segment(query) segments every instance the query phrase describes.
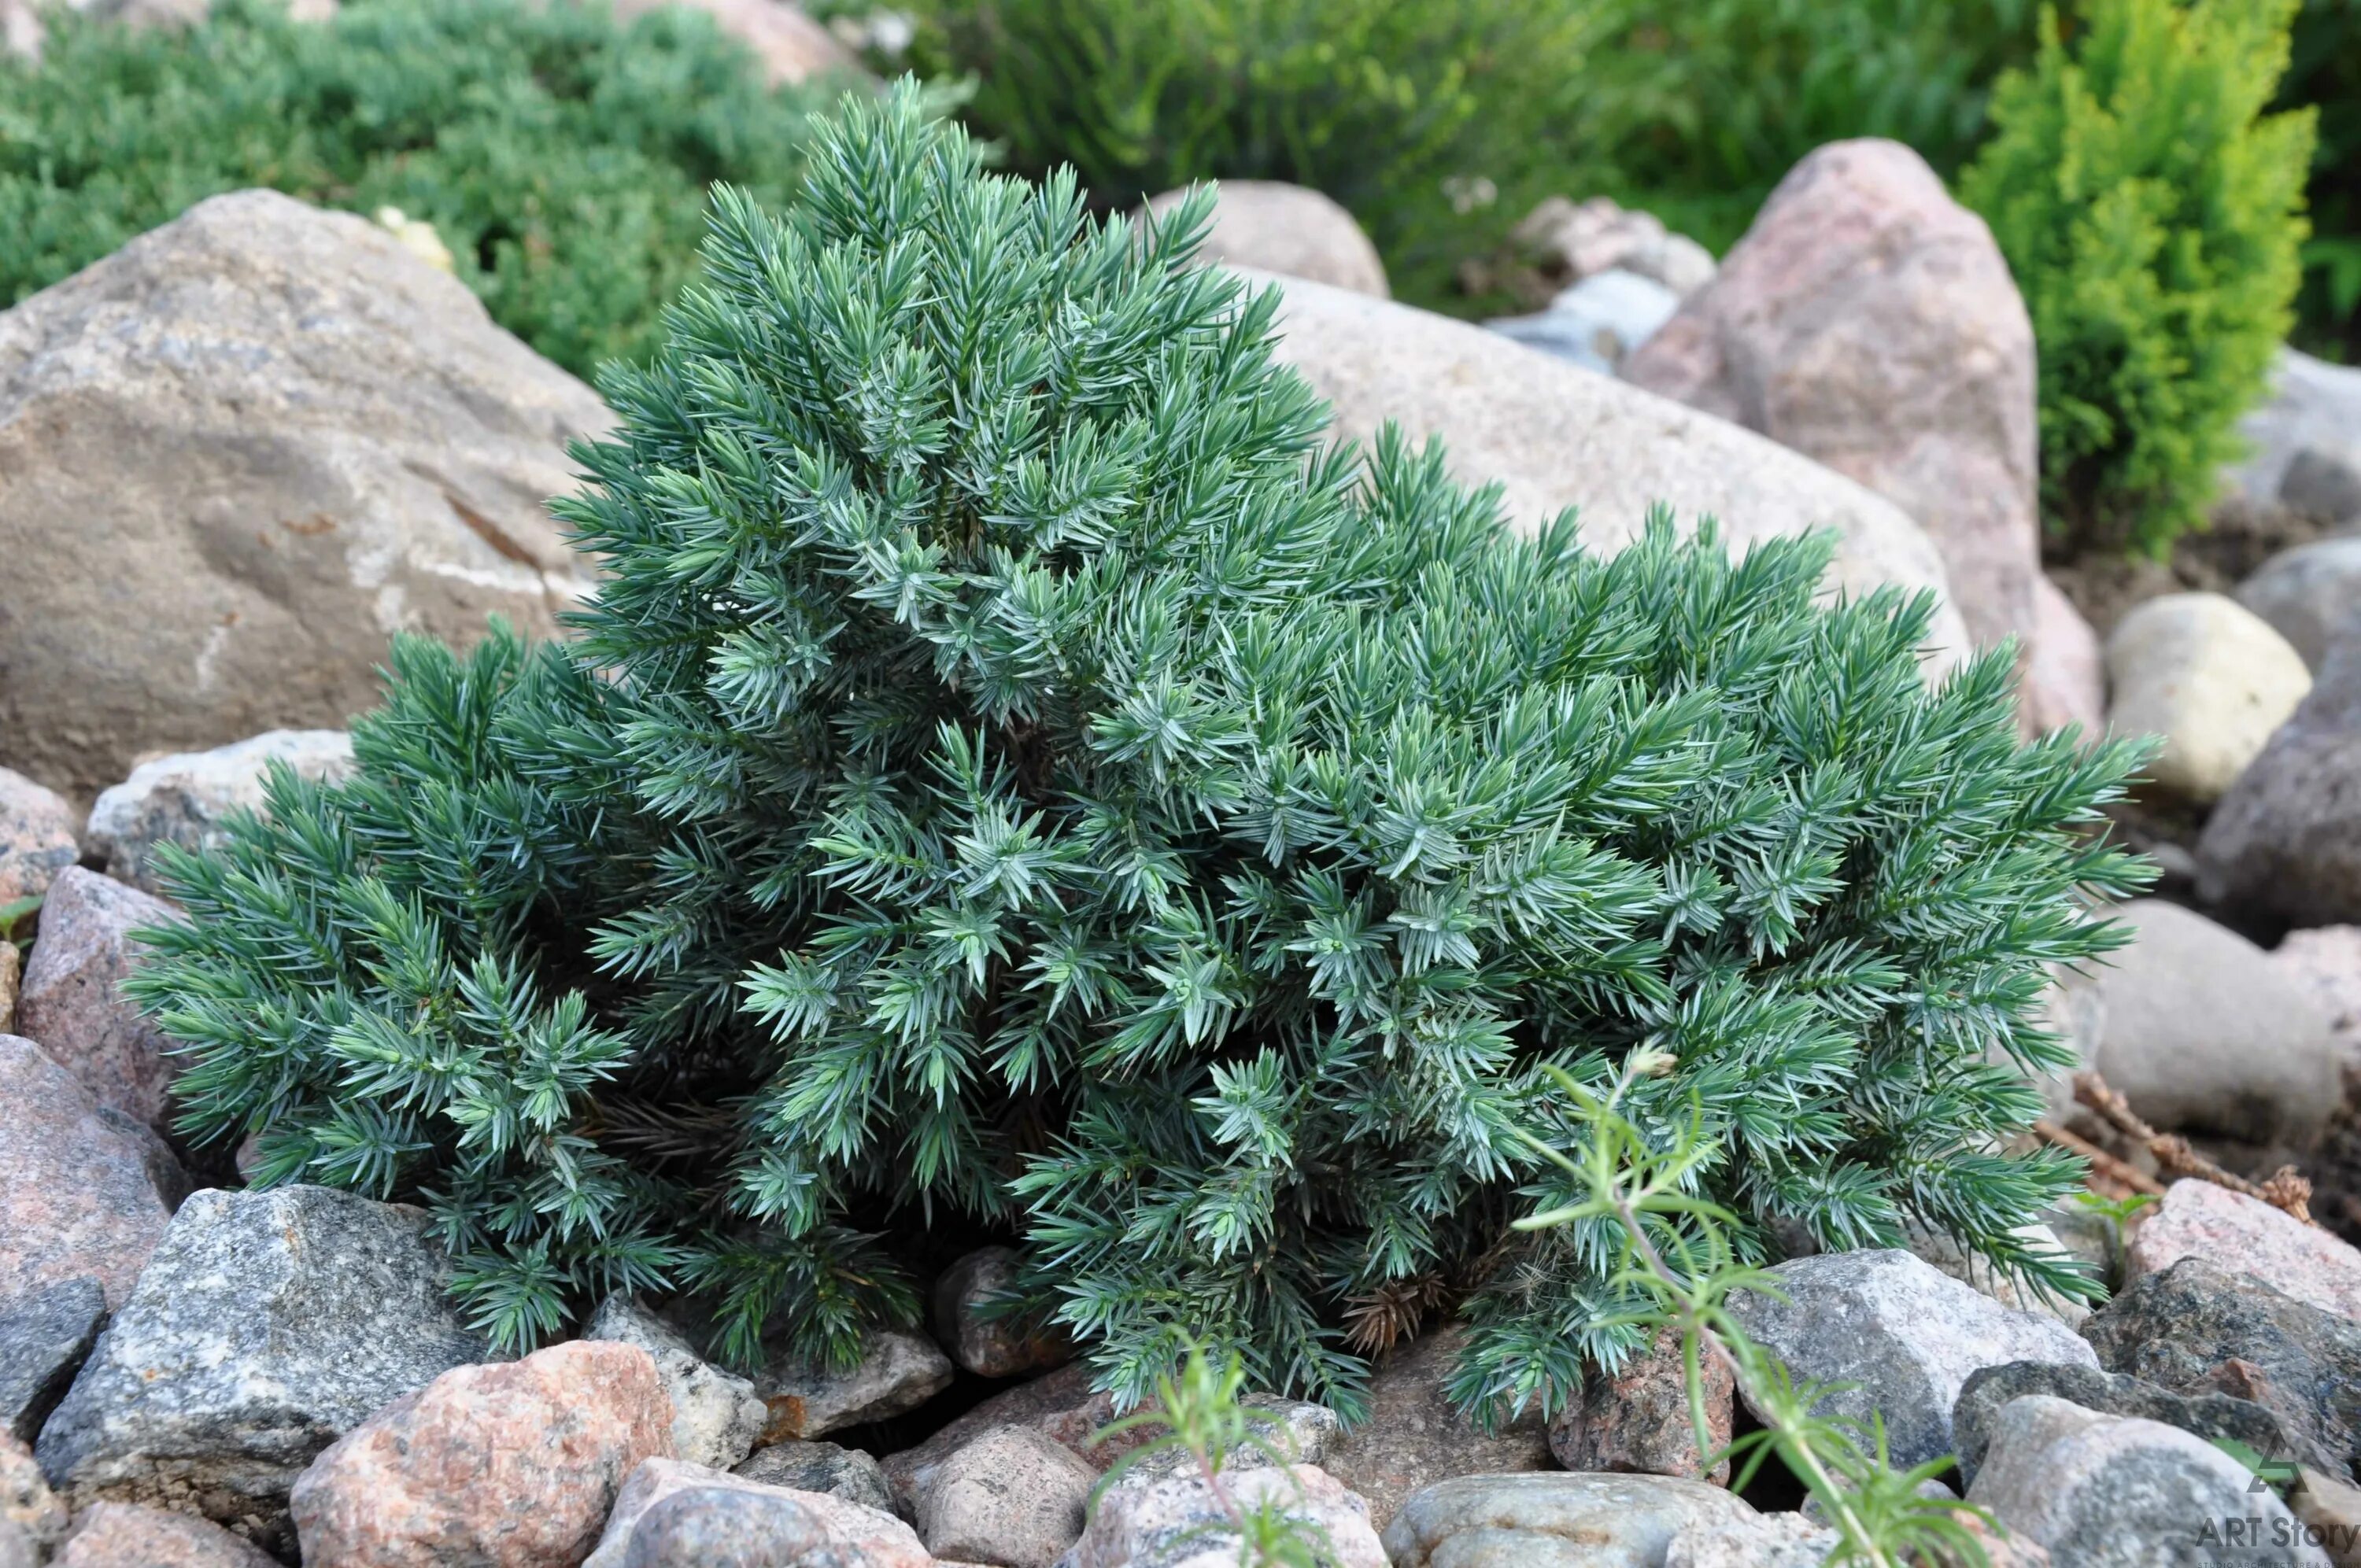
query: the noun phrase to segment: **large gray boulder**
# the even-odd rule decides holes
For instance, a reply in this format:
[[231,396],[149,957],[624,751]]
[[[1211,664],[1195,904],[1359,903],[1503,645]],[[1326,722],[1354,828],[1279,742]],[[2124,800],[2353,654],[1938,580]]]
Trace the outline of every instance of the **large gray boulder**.
[[1952,1409],[1968,1378],[1981,1368],[2022,1360],[2098,1368],[2092,1346],[2055,1320],[2004,1307],[1903,1250],[1871,1250],[1793,1259],[1768,1271],[1785,1299],[1746,1289],[1730,1297],[1730,1309],[1748,1336],[1784,1363],[1798,1383],[1839,1384],[1818,1407],[1823,1412],[1863,1421],[1882,1414],[1894,1464],[1905,1468],[1953,1452]]
[[287,1496],[298,1475],[329,1444],[393,1400],[421,1389],[447,1369],[486,1359],[486,1341],[461,1322],[446,1296],[450,1265],[428,1237],[426,1213],[314,1186],[250,1192],[201,1191],[184,1203],[66,1397],[46,1423],[36,1453],[51,1484],[81,1504],[98,1498],[189,1507],[224,1522],[258,1522],[266,1533],[283,1528]]
[[2308,927],[2361,921],[2361,637],[2333,645],[2307,696],[2233,784],[2210,817],[2198,850],[2200,895],[2261,925]]
[[494,324],[467,288],[373,223],[258,190],[214,198],[0,315],[0,763],[82,799],[125,777],[141,754],[201,748],[280,726],[334,726],[373,703],[389,633],[408,628],[471,641],[495,613],[530,632],[554,632],[554,613],[579,593],[575,563],[544,500],[575,486],[564,443],[612,422],[596,394]]
[[1569,508],[1578,508],[1587,543],[1610,552],[1637,537],[1653,506],[1668,505],[1685,531],[1709,515],[1733,547],[1826,528],[1839,537],[1831,585],[1858,594],[1883,585],[1934,591],[1944,601],[1932,626],[1933,668],[1947,669],[1969,650],[1968,630],[1950,598],[1943,559],[1924,532],[1898,507],[1857,483],[1760,434],[1458,321],[1301,280],[1249,272],[1249,280],[1281,288],[1278,350],[1332,406],[1334,433],[1366,443],[1390,419],[1415,442],[1442,436],[1455,474],[1466,482],[1499,482],[1510,521],[1530,530]]
[[2300,1144],[2315,1135],[2339,1102],[2338,1056],[2329,1017],[2311,993],[2254,943],[2196,913],[2162,900],[2142,899],[2124,905],[2116,914],[2136,935],[2133,943],[2093,970],[2102,1021],[2097,1048],[2089,1064],[2150,1124],[2267,1143],[2281,1138]]
[[1982,645],[2034,632],[2038,555],[2035,355],[2032,324],[2006,263],[1982,219],[1952,201],[1921,157],[1901,143],[1873,138],[1836,142],[1816,149],[1785,175],[1714,278],[1622,367],[1628,380],[1766,435],[1868,487],[1915,520],[1938,546],[1970,633]]

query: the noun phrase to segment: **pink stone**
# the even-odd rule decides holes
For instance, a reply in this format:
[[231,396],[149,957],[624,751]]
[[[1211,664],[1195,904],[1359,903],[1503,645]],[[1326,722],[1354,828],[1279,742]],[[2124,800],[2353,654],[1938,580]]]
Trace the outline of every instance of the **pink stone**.
[[1980,646],[2034,630],[2038,554],[2035,348],[2031,323],[2005,261],[1982,219],[1953,202],[1920,156],[1897,142],[1865,138],[1821,146],[1785,175],[1710,283],[1687,299],[1679,313],[1622,367],[1626,380],[1758,431],[1880,493],[1917,521],[1939,549],[1959,609]]
[[[1550,1429],[1549,1442],[1553,1454],[1568,1471],[1642,1473],[1727,1483],[1731,1470],[1726,1458],[1706,1475],[1688,1401],[1685,1359],[1679,1332],[1668,1328],[1611,1374],[1591,1373],[1578,1403],[1570,1404]],[[1700,1363],[1708,1440],[1713,1452],[1727,1448],[1731,1437],[1736,1381],[1729,1366],[1700,1346]]]
[[82,1083],[30,1040],[0,1034],[0,1277],[14,1289],[86,1276],[98,1278],[111,1310],[121,1305],[171,1219],[170,1154],[146,1127],[104,1112]]
[[52,1568],[279,1568],[274,1560],[253,1545],[206,1519],[149,1508],[102,1501],[82,1513]]
[[2205,1181],[2187,1178],[2172,1184],[2162,1201],[2133,1232],[2127,1253],[2128,1280],[2165,1270],[2186,1257],[2198,1257],[2231,1272],[2250,1275],[2284,1294],[2321,1309],[2361,1321],[2361,1253],[2326,1230],[2312,1226],[2263,1201]]
[[117,990],[139,959],[139,948],[127,934],[136,927],[171,923],[181,918],[171,905],[96,873],[75,866],[59,874],[42,908],[38,937],[21,982],[17,1026],[80,1080],[97,1101],[151,1125],[164,1122],[177,1062],[166,1054],[164,1038]]
[[2095,631],[2064,594],[2044,576],[2037,576],[2033,586],[2033,619],[2020,690],[2026,729],[2044,735],[2070,724],[2080,725],[2085,737],[2096,737],[2104,728],[2106,690],[2103,651]]
[[612,1342],[576,1341],[544,1349],[520,1362],[458,1366],[372,1416],[320,1454],[294,1485],[290,1506],[305,1562],[342,1568],[425,1568],[457,1562],[481,1568],[576,1568],[592,1550],[624,1480],[646,1458],[669,1454],[672,1409],[662,1378],[646,1351]]
[[59,872],[75,864],[79,855],[76,813],[62,796],[6,768],[0,768],[0,906],[45,893]]

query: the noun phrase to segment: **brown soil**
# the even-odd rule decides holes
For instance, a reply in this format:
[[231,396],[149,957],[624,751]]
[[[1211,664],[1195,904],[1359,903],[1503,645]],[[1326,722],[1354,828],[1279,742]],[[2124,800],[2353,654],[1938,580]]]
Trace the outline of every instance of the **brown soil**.
[[2177,591],[2209,591],[2228,594],[2274,554],[2344,531],[2316,517],[2277,508],[2258,509],[2233,499],[2217,508],[2210,529],[2183,535],[2167,562],[2105,553],[2078,559],[2045,561],[2045,572],[2085,617],[2103,640],[2127,610],[2147,599]]

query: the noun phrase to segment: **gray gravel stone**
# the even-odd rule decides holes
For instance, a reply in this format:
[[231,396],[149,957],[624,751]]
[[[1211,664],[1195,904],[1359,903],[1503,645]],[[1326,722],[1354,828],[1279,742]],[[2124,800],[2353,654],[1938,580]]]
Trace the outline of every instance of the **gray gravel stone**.
[[1099,1473],[1053,1440],[1030,1427],[1011,1425],[991,1428],[970,1442],[939,1465],[920,1508],[917,1526],[927,1549],[940,1559],[994,1564],[1001,1568],[1049,1568],[1080,1536],[1085,1524],[1085,1508]]
[[107,875],[155,894],[165,892],[150,860],[157,846],[168,842],[194,850],[220,842],[232,812],[263,808],[265,782],[271,763],[282,763],[302,778],[331,782],[349,775],[354,764],[349,733],[332,729],[277,729],[205,751],[174,753],[138,763],[126,780],[98,795],[82,837],[87,852],[104,861]]
[[2034,1394],[2013,1400],[1999,1412],[1988,1454],[1967,1499],[1991,1510],[2001,1525],[2044,1546],[2061,1568],[2214,1568],[2233,1562],[2246,1568],[2329,1568],[2327,1557],[2303,1542],[2294,1518],[2274,1492],[2252,1486],[2253,1475],[2236,1460],[2196,1436],[2156,1421],[2092,1412],[2062,1399]]
[[818,1437],[842,1428],[901,1414],[917,1408],[949,1385],[954,1373],[950,1360],[923,1334],[881,1328],[869,1335],[859,1365],[841,1372],[787,1356],[774,1361],[757,1373],[752,1382],[768,1409],[768,1420],[759,1440],[766,1443]]
[[37,1453],[50,1482],[79,1503],[98,1498],[173,1504],[225,1522],[258,1520],[267,1531],[282,1527],[289,1487],[315,1454],[390,1401],[420,1389],[447,1369],[486,1359],[485,1340],[462,1325],[445,1295],[450,1266],[426,1236],[424,1212],[313,1186],[253,1192],[200,1191],[181,1207],[126,1300],[43,1431]]
[[827,1442],[793,1441],[759,1449],[733,1470],[738,1476],[760,1484],[837,1497],[850,1502],[891,1514],[895,1511],[894,1495],[883,1468],[871,1454]]
[[2198,843],[2199,894],[2259,927],[2312,927],[2361,921],[2361,637],[2333,642],[2305,698],[2222,798]]
[[2021,1362],[1980,1370],[1969,1377],[1954,1408],[1953,1425],[1961,1482],[1971,1485],[1982,1461],[2000,1411],[2013,1399],[2035,1394],[2061,1398],[2095,1412],[2157,1421],[2210,1441],[2219,1438],[2240,1442],[2261,1455],[2336,1464],[2342,1463],[2312,1443],[2291,1434],[2277,1415],[2258,1403],[2217,1393],[2179,1394],[2133,1376],[2071,1365]]
[[2289,1298],[2251,1277],[2233,1274],[2205,1259],[2190,1258],[2136,1280],[2092,1316],[2082,1331],[2104,1367],[2184,1395],[2222,1391],[2231,1373],[2241,1394],[2271,1410],[2293,1436],[2350,1464],[2361,1461],[2361,1324]]
[[1645,1475],[1549,1473],[1533,1475],[1467,1475],[1427,1486],[1410,1497],[1382,1536],[1392,1568],[1533,1568],[1540,1563],[1576,1568],[1657,1568],[1675,1537],[1696,1527],[1743,1529],[1757,1519],[1752,1507],[1727,1491],[1697,1480]]
[[2361,535],[2324,538],[2284,551],[2269,558],[2237,587],[2238,601],[2274,627],[2317,673],[2331,646],[2361,606]]
[[673,1446],[675,1458],[719,1469],[730,1469],[747,1458],[767,1424],[767,1409],[750,1381],[715,1367],[697,1355],[685,1337],[668,1323],[626,1295],[616,1295],[602,1303],[585,1328],[582,1338],[621,1342],[647,1352],[664,1381],[674,1405]]
[[857,1561],[835,1551],[825,1529],[798,1499],[735,1488],[707,1486],[677,1492],[649,1508],[633,1531],[622,1560],[623,1568],[858,1568]]
[[2007,1309],[1902,1250],[1872,1250],[1792,1260],[1768,1271],[1788,1299],[1744,1290],[1731,1297],[1730,1307],[1749,1336],[1784,1363],[1798,1382],[1849,1384],[1822,1401],[1822,1410],[1864,1421],[1882,1413],[1894,1464],[1910,1467],[1953,1451],[1952,1409],[1968,1377],[1981,1368],[2025,1359],[2097,1367],[2092,1346],[2053,1319]]
[[97,1278],[85,1277],[40,1283],[0,1302],[0,1423],[27,1445],[35,1441],[45,1419],[61,1398],[91,1349],[106,1317],[105,1295]]

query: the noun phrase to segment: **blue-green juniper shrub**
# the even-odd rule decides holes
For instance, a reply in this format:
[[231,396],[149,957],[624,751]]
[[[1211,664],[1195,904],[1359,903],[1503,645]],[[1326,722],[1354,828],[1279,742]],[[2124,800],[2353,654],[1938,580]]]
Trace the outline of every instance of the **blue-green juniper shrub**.
[[1461,487],[1436,447],[1327,445],[1323,405],[1272,354],[1276,295],[1189,264],[1209,203],[1148,234],[1089,219],[1073,181],[998,178],[906,87],[818,130],[803,199],[782,217],[727,192],[661,353],[603,377],[620,432],[579,452],[589,483],[562,508],[604,574],[565,646],[397,644],[384,706],[357,724],[357,777],[325,787],[283,776],[221,850],[172,861],[189,924],[159,932],[136,992],[187,1052],[182,1121],[193,1135],[257,1142],[258,1182],[317,1181],[425,1204],[461,1268],[458,1294],[506,1345],[559,1335],[609,1288],[681,1292],[740,1359],[770,1345],[844,1360],[868,1323],[914,1313],[913,1256],[1001,1234],[1025,1246],[1027,1287],[1126,1399],[1151,1391],[1183,1328],[1276,1387],[1358,1409],[1368,1344],[1444,1311],[1470,1324],[1458,1395],[1489,1411],[1572,1387],[1583,1358],[1621,1352],[1609,1235],[1510,1231],[1551,1178],[1518,1128],[1570,1147],[1580,1132],[1543,1066],[1598,1080],[1642,1044],[1678,1063],[1631,1091],[1625,1113],[1672,1135],[1695,1099],[1716,1145],[1699,1175],[1756,1257],[1782,1222],[1832,1247],[1892,1245],[1914,1217],[2038,1283],[2089,1288],[2015,1232],[2077,1181],[2070,1159],[2004,1152],[2040,1108],[2024,1073],[2069,1059],[2034,1020],[2048,970],[2116,943],[2092,905],[2141,877],[2092,827],[2136,751],[2017,737],[2004,649],[1927,685],[1918,657],[1933,606],[1895,590],[1824,602],[1825,539],[1727,549],[1659,518],[1622,554],[1586,551],[1570,517],[1524,534],[1503,527],[1498,490]]

